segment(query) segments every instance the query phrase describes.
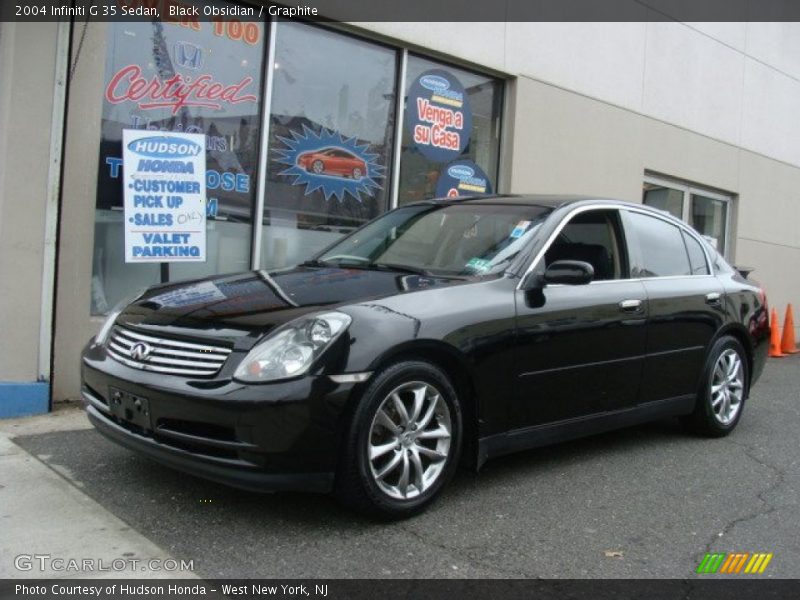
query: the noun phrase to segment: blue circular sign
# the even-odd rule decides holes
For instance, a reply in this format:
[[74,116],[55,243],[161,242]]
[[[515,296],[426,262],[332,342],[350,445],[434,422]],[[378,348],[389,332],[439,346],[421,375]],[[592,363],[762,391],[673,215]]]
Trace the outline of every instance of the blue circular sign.
[[469,142],[472,128],[472,114],[468,97],[462,85],[454,75],[443,69],[433,69],[423,73],[414,81],[409,90],[406,107],[406,125],[414,145],[424,157],[434,162],[446,162],[454,160],[465,150]]
[[477,164],[469,160],[460,160],[447,165],[440,175],[436,187],[436,197],[445,197],[454,198],[459,197],[492,194],[492,185],[485,173]]

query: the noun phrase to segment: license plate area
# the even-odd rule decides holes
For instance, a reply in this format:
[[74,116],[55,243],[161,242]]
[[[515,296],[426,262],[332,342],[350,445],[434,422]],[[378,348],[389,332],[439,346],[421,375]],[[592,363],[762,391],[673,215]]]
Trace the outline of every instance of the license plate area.
[[120,420],[147,431],[152,430],[150,408],[148,400],[140,396],[112,387],[109,390],[109,406],[112,414]]

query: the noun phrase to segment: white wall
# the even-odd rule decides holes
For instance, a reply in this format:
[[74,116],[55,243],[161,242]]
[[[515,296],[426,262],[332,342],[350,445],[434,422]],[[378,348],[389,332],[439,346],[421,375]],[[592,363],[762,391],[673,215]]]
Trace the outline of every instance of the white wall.
[[0,382],[31,382],[37,380],[38,372],[40,311],[42,298],[42,275],[50,138],[56,53],[57,23],[19,23],[3,22],[0,26],[0,317]]

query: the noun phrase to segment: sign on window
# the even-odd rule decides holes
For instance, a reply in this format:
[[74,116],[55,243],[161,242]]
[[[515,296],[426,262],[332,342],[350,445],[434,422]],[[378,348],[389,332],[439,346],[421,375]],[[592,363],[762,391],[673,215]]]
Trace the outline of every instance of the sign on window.
[[124,129],[123,134],[123,158],[125,249],[125,262],[130,263],[159,262],[202,262],[206,260],[206,135]]

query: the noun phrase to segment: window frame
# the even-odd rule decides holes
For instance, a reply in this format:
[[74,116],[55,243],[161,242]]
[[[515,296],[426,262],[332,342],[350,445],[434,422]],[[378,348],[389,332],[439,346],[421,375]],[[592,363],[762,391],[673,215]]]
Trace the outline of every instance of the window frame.
[[[711,275],[710,267],[705,245],[695,236],[691,236],[687,230],[680,228],[684,245],[686,249],[689,260],[691,272],[690,274],[694,276]],[[702,255],[704,256],[706,265],[706,273],[695,273],[694,261],[692,259],[692,253],[689,246],[689,241],[696,243],[700,249]]]
[[[656,279],[665,279],[711,277],[716,276],[715,266],[711,257],[709,244],[686,223],[670,215],[664,214],[655,209],[640,209],[636,207],[624,207],[621,211],[623,220],[623,224],[631,244],[634,244],[634,248],[628,250],[635,256],[637,263],[642,260],[638,234],[627,213],[635,212],[661,220],[676,227],[684,234],[699,242],[705,258],[708,273],[683,275],[675,275],[651,277],[638,277],[633,279],[641,281],[648,281]],[[689,260],[688,249],[684,241],[684,246]]]
[[[616,279],[594,280],[586,285],[610,284],[635,281],[637,280],[631,277],[631,269],[637,249],[632,246],[630,237],[627,231],[625,215],[626,206],[614,203],[597,203],[569,208],[565,214],[559,218],[557,225],[547,234],[544,242],[533,254],[529,253],[520,263],[521,268],[517,270],[516,265],[507,272],[520,272],[519,280],[516,286],[517,291],[524,290],[526,283],[531,276],[543,273],[545,266],[545,255],[571,220],[580,214],[592,211],[616,211],[616,225],[619,238],[617,242],[622,246],[621,250],[624,255],[624,262],[628,278]],[[532,248],[536,248],[537,242],[535,238],[531,243]],[[558,213],[557,209],[547,218],[552,218]]]
[[[625,251],[627,255],[629,275],[634,264],[640,260],[639,240],[628,217],[628,213],[633,212],[641,213],[664,221],[678,228],[700,242],[706,259],[708,274],[649,277],[645,278],[637,277],[630,277],[626,279],[616,279],[592,281],[587,285],[613,284],[623,282],[648,281],[664,279],[713,277],[717,274],[706,242],[684,222],[670,215],[663,214],[653,208],[640,208],[631,205],[608,202],[599,203],[580,206],[569,209],[547,236],[545,241],[533,254],[532,258],[528,255],[520,264],[525,267],[518,271],[521,273],[516,287],[516,291],[524,291],[527,280],[535,273],[544,260],[544,255],[569,221],[576,215],[586,211],[602,209],[609,210],[616,210],[620,220]],[[533,240],[531,245],[535,247],[537,241]]]
[[[704,251],[707,273],[693,274],[692,263],[684,236],[689,234],[683,223],[673,218],[669,219],[663,218],[658,214],[644,211],[630,211],[636,214],[654,219],[674,228],[678,233],[680,245],[684,252],[688,272],[683,274],[655,275],[650,276],[637,274],[636,279],[643,281],[650,281],[656,279],[669,279],[707,276],[711,272],[708,257]],[[626,216],[625,225],[629,238],[635,246],[635,268],[638,273],[646,271],[643,247],[644,245],[641,238],[641,228],[634,223],[632,219]]]
[[[731,233],[732,214],[734,203],[734,195],[672,178],[649,173],[645,173],[642,184],[650,184],[668,188],[682,193],[681,215],[680,220],[692,227],[691,219],[692,197],[696,195],[723,202],[725,209],[724,229],[725,233],[722,240],[722,249],[717,251],[727,260],[732,254],[730,245]],[[646,206],[651,206],[644,203],[644,196],[641,203]]]
[[469,72],[475,75],[496,79],[500,83],[499,90],[499,99],[500,111],[499,122],[496,126],[497,132],[498,148],[497,163],[494,174],[486,172],[489,177],[494,177],[495,186],[495,195],[500,193],[503,153],[506,131],[506,119],[509,77],[496,74],[490,70],[481,70],[467,64],[461,64],[454,60],[434,54],[427,54],[405,45],[397,48],[401,54],[399,65],[401,72],[398,81],[398,90],[395,122],[397,126],[392,167],[392,186],[389,197],[391,210],[399,207],[399,193],[401,160],[407,98],[406,93],[409,57],[436,62],[443,68],[452,68]]
[[557,233],[548,242],[541,259],[541,265],[539,269],[543,272],[546,268],[547,254],[558,241],[561,236],[577,217],[594,212],[604,213],[605,224],[609,229],[609,236],[612,244],[616,246],[617,253],[615,257],[621,276],[604,279],[593,279],[591,283],[597,283],[619,281],[628,281],[632,279],[632,267],[633,263],[629,240],[619,207],[613,209],[604,207],[590,207],[586,210],[577,211],[565,218],[560,225]]

